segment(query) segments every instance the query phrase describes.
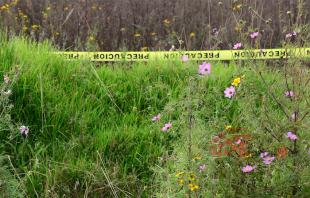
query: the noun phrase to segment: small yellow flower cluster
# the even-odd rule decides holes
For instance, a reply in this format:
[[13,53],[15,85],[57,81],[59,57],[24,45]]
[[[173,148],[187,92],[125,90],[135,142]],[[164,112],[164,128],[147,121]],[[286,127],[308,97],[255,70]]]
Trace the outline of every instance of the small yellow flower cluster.
[[191,181],[197,180],[196,179],[196,175],[194,173],[190,173],[189,177],[187,178]]
[[242,78],[239,77],[235,78],[231,84],[236,87],[240,84],[241,80],[241,79]]
[[250,153],[247,155],[243,157],[246,158],[251,158],[252,156],[252,154]]
[[[175,175],[178,179],[177,181],[178,185],[182,186],[186,183],[188,184],[188,188],[192,191],[198,190],[199,189],[199,185],[192,183],[197,180],[197,176],[193,173],[192,172],[188,174],[187,175],[184,171],[180,171],[175,174]],[[187,179],[186,181],[186,177],[188,177]]]
[[233,6],[233,11],[238,12],[241,10],[242,6],[242,4],[237,4]]
[[5,11],[9,10],[10,7],[9,4],[4,4],[4,5],[0,7],[0,11]]
[[141,51],[148,51],[148,47],[146,46],[142,47],[141,46]]
[[92,36],[92,35],[88,37],[88,40],[91,42],[96,40],[94,36]]
[[232,129],[232,125],[229,125],[225,126],[225,129],[228,131]]
[[202,159],[201,155],[197,154],[199,155],[197,155],[192,159],[193,161],[200,160]]
[[181,179],[177,181],[179,185],[182,185],[180,186],[184,185],[184,179]]
[[141,35],[140,33],[136,33],[135,32],[134,37],[138,38],[142,36]]
[[31,27],[33,31],[35,31],[39,29],[41,27],[39,25],[33,24]]
[[8,3],[3,4],[5,5],[0,6],[0,11],[9,11],[10,7],[13,7],[17,5],[18,1],[19,0],[16,0],[12,1],[12,2],[8,4]]
[[189,184],[188,185],[189,189],[192,191],[198,190],[199,188],[199,186],[195,184],[191,183]]
[[190,38],[192,38],[196,36],[195,32],[191,32],[190,34]]
[[178,177],[182,176],[184,173],[183,171],[179,171],[181,172],[177,172],[175,176]]
[[18,16],[25,20],[29,19],[27,18],[29,17],[25,14],[19,9],[18,12]]
[[51,7],[49,6],[47,7],[46,8],[43,12],[42,10],[42,14],[45,20],[48,16],[49,12],[51,9]]
[[163,21],[164,25],[168,26],[169,24],[170,26],[171,22],[169,19],[164,19]]

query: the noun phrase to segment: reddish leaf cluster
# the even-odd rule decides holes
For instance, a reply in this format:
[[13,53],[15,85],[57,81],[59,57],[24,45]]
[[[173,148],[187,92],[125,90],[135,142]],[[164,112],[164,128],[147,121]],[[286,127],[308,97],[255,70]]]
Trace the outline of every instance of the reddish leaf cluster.
[[[237,154],[237,156],[242,157],[244,157],[248,155],[247,144],[248,140],[252,139],[250,134],[238,134],[230,135],[226,138],[226,132],[222,132],[212,138],[211,145],[211,155],[216,157],[229,156],[233,154]],[[238,129],[233,129],[229,131],[231,131],[238,132],[244,129],[236,128]]]

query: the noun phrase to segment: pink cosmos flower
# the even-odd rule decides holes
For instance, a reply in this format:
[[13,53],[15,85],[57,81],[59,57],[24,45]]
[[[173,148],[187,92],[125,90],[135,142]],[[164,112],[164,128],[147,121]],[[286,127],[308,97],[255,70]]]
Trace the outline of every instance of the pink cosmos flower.
[[233,47],[233,49],[239,49],[243,46],[242,45],[239,41],[239,43],[236,43]]
[[205,171],[206,165],[204,164],[202,165],[200,165],[199,168],[199,172],[201,172]]
[[274,162],[275,158],[274,156],[267,156],[263,159],[263,163],[267,165],[271,164],[272,162],[273,160]]
[[297,135],[294,134],[294,133],[290,131],[287,133],[287,137],[292,141],[296,141],[298,138],[297,139]]
[[203,62],[199,67],[198,73],[201,75],[210,74],[211,72],[211,64],[206,62]]
[[159,114],[155,116],[152,118],[153,123],[154,122],[155,122],[159,120],[160,120],[161,116],[161,114]]
[[256,167],[257,166],[246,165],[246,166],[242,168],[242,171],[245,173],[249,173],[253,171]]
[[169,121],[169,123],[167,123],[163,126],[165,127],[162,127],[161,131],[166,132],[172,127],[172,125]]
[[263,160],[263,163],[267,165],[271,164],[271,162],[275,160],[275,157],[268,154],[268,152],[264,152],[260,154],[260,156]]
[[242,142],[241,139],[239,139],[236,141],[236,145],[237,143],[238,145]]
[[5,83],[8,84],[10,81],[10,79],[8,75],[6,73],[3,77]]
[[258,37],[259,36],[259,32],[254,32],[250,34],[251,39],[254,39]]
[[286,91],[285,94],[286,97],[294,97],[294,92],[292,91]]
[[21,126],[19,130],[20,130],[21,135],[25,137],[26,136],[27,136],[29,132],[29,128],[28,127],[23,125],[24,126]]
[[225,96],[225,97],[230,98],[232,98],[234,96],[235,92],[235,87],[233,86],[229,86],[231,87],[226,88],[224,92]]
[[183,62],[188,62],[189,60],[189,59],[188,55],[182,55],[181,59],[182,59]]
[[260,157],[263,158],[269,155],[268,152],[264,152],[260,154]]

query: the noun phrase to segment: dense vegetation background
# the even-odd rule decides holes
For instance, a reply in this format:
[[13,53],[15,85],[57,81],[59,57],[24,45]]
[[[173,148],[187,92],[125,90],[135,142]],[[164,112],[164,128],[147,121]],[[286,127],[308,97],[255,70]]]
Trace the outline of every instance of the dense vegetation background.
[[294,25],[304,25],[310,22],[310,14],[306,11],[310,9],[310,2],[302,0],[225,0],[221,1],[215,0],[157,0],[153,1],[143,0],[52,0],[44,0],[40,1],[34,0],[0,0],[0,25],[6,28],[8,32],[29,35],[34,39],[40,41],[48,38],[61,49],[74,50],[125,50],[169,50],[173,44],[177,48],[196,49],[231,49],[234,43],[240,40],[240,32],[259,31],[262,36],[259,42],[261,48],[269,48],[281,46],[281,42],[287,33],[294,31],[302,32],[303,31],[294,29]]

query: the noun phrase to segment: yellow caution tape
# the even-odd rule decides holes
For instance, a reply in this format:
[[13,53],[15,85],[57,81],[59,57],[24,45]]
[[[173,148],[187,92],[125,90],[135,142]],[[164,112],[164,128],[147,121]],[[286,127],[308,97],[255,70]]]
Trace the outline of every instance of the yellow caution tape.
[[181,60],[182,56],[187,56],[189,60],[235,60],[258,59],[268,59],[295,58],[293,57],[302,58],[310,58],[310,48],[288,48],[286,49],[266,49],[244,50],[220,50],[198,51],[167,51],[145,52],[57,52],[55,53],[62,56],[68,60],[79,60],[102,61],[139,61],[162,60]]

